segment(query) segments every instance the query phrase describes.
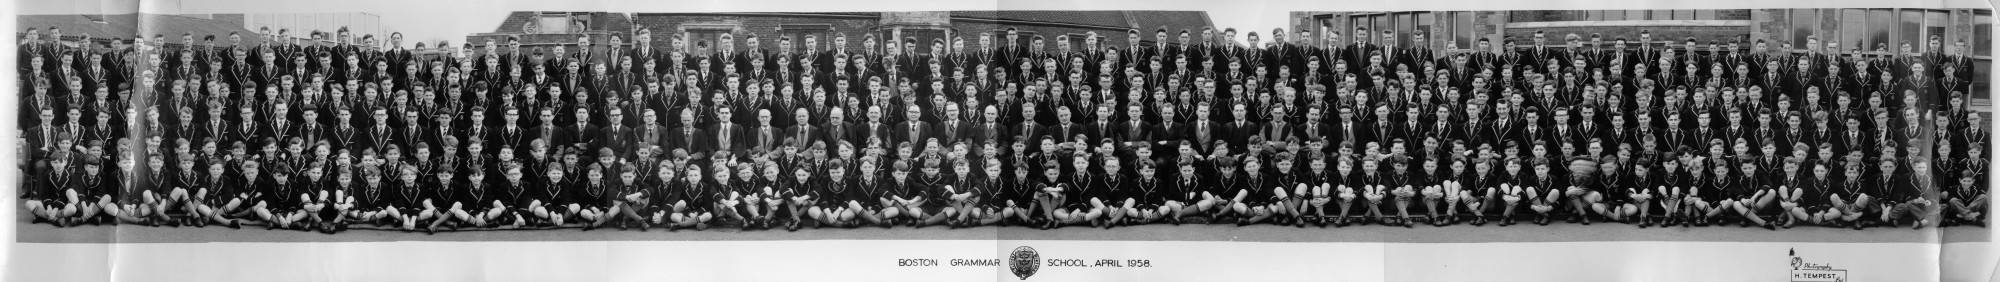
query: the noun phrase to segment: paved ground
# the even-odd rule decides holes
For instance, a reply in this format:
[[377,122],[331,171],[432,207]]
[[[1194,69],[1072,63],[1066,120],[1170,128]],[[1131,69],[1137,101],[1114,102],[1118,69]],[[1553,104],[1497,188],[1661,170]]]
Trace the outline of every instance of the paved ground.
[[745,231],[733,228],[669,231],[655,228],[650,231],[603,229],[586,232],[576,228],[525,230],[494,230],[443,232],[433,235],[416,232],[358,229],[331,235],[308,232],[264,229],[260,226],[247,226],[240,230],[214,226],[204,227],[85,226],[58,228],[45,224],[29,225],[21,218],[16,239],[21,242],[52,243],[91,243],[114,242],[147,243],[252,242],[371,242],[394,241],[593,241],[824,240],[1106,240],[1173,241],[1324,242],[1467,243],[1496,242],[1671,241],[1752,242],[1981,242],[1988,240],[1988,227],[1954,227],[1942,229],[1876,228],[1858,230],[1803,226],[1775,231],[1740,227],[1642,228],[1621,224],[1582,225],[1557,222],[1548,226],[1525,224],[1504,227],[1459,225],[1443,227],[1420,226],[1413,228],[1379,226],[1315,227],[1296,228],[1264,225],[1241,227],[1230,224],[1149,225],[1100,229],[1078,227],[1044,230],[1022,227],[986,227],[955,229],[943,227],[896,227],[887,229],[876,227],[846,229],[758,230]]

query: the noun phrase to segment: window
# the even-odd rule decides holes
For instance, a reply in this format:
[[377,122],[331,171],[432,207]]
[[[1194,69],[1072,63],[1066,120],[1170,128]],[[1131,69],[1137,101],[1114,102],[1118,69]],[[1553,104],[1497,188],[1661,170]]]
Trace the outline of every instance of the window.
[[1474,16],[1476,12],[1465,11],[1455,13],[1456,19],[1454,22],[1455,26],[1453,31],[1453,35],[1457,44],[1461,48],[1474,48],[1476,39],[1478,35],[1474,25]]
[[1694,19],[1694,10],[1672,10],[1672,20],[1685,20]]
[[1395,26],[1392,20],[1391,16],[1378,14],[1370,16],[1371,25],[1372,25],[1370,30],[1375,34],[1369,34],[1368,36],[1377,37],[1370,41],[1379,44],[1383,44],[1388,43],[1380,41],[1379,34],[1384,31],[1390,31],[1394,30]]
[[1815,34],[1819,20],[1818,11],[1814,9],[1795,9],[1791,11],[1791,23],[1792,35],[1787,43],[1792,45],[1793,50],[1806,48],[1807,38]]
[[1840,28],[1837,32],[1838,38],[1830,38],[1827,40],[1836,40],[1844,50],[1838,50],[1843,52],[1847,49],[1867,49],[1868,43],[1866,36],[1867,28],[1867,11],[1863,9],[1842,9],[1839,13],[1840,18],[1839,23]]
[[[790,38],[798,52],[803,52],[805,47],[804,41],[806,36],[811,35],[816,37],[820,48],[825,49],[833,42],[830,38],[831,25],[825,24],[784,24],[779,27],[780,36]],[[976,36],[972,42],[967,43],[970,45],[977,45]],[[975,48],[978,46],[969,46],[969,48]]]
[[1414,22],[1414,15],[1409,13],[1394,14],[1394,18],[1396,29],[1395,45],[1400,46],[1412,46],[1411,38],[1416,26]]
[[1906,9],[1899,12],[1899,21],[1900,25],[1898,29],[1897,42],[1892,45],[1893,50],[1901,51],[1901,44],[1910,44],[1912,52],[1921,52],[1923,48],[1923,30],[1921,21],[1923,20],[1924,12],[1917,10],[1910,10]]
[[1436,23],[1435,17],[1432,13],[1424,12],[1415,14],[1416,20],[1415,29],[1425,34],[1426,39],[1430,42],[1414,42],[1415,45],[1421,45],[1427,48],[1434,48],[1439,46],[1435,42],[1441,42],[1444,37],[1439,34],[1432,34]]
[[572,22],[571,17],[566,13],[544,13],[539,15],[536,20],[531,22],[523,27],[523,33],[534,34],[546,34],[567,33]]
[[1928,43],[1929,37],[1935,35],[1940,37],[1941,48],[1950,44],[1954,38],[1951,32],[1946,32],[1949,25],[1951,15],[1942,10],[1931,10],[1925,12],[1924,28],[1925,32],[1923,44],[1919,49],[1925,49],[1926,52],[1941,52],[1944,50],[1928,50]]
[[1991,10],[1976,10],[1972,16],[1973,22],[1971,34],[1975,37],[1968,41],[1972,50],[1967,50],[1973,54],[1987,56],[1991,56],[1992,43],[1993,39],[1991,38],[1992,28],[1992,17]]
[[[1320,42],[1314,44],[1325,44],[1330,43],[1339,44],[1333,41],[1331,34],[1336,32],[1345,35],[1349,32],[1344,23],[1337,17],[1326,16],[1318,19],[1319,25],[1319,30],[1315,32],[1319,37]],[[1345,40],[1344,36],[1341,40]]]
[[1694,10],[1694,19],[1699,20],[1713,20],[1717,19],[1717,10],[1708,9],[1710,10]]
[[1630,11],[1626,10],[1591,10],[1578,12],[1578,14],[1581,16],[1575,19],[1590,21],[1606,21],[1627,20],[1627,16]]
[[1369,16],[1355,16],[1350,18],[1349,28],[1347,30],[1350,34],[1346,40],[1350,41],[1355,40],[1354,38],[1361,36],[1367,36],[1370,34],[1362,34],[1362,30],[1371,27]]
[[1648,20],[1649,11],[1645,10],[1624,10],[1622,18],[1626,20]]
[[1898,24],[1894,19],[1894,12],[1890,9],[1870,9],[1868,12],[1868,29],[1866,33],[1869,50],[1877,52],[1890,52],[1897,49],[1892,41],[1892,32]]

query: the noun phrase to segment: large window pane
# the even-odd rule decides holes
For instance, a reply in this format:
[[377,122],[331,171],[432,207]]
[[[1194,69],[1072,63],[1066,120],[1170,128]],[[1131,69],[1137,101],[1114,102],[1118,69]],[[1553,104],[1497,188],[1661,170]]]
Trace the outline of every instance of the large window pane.
[[1393,19],[1396,27],[1396,40],[1395,44],[1398,46],[1412,46],[1412,42],[1409,41],[1415,29],[1414,19],[1414,15],[1410,13],[1398,13],[1393,15]]
[[1380,33],[1384,31],[1393,31],[1395,27],[1391,21],[1392,19],[1391,15],[1381,14],[1370,16],[1372,23],[1371,32],[1376,33],[1367,36],[1374,36],[1372,42],[1378,42],[1378,44],[1386,44],[1390,42],[1381,42]]
[[1933,35],[1941,37],[1941,48],[1948,45],[1952,42],[1953,38],[1951,34],[1946,30],[1950,25],[1950,14],[1943,10],[1932,10],[1927,12],[1924,24],[1926,33],[1920,49],[1926,49],[1925,52],[1943,52],[1943,49],[1935,50],[1928,50],[1928,39]]
[[1892,48],[1900,52],[1901,44],[1911,44],[1913,52],[1921,52],[1923,47],[1922,35],[1923,37],[1922,21],[1924,14],[1921,10],[1904,9],[1899,12],[1899,25],[1897,39],[1899,41],[1894,43]]
[[1792,35],[1789,44],[1792,44],[1794,50],[1800,49],[1804,49],[1808,37],[1816,34],[1816,27],[1819,19],[1817,10],[1811,9],[1793,9],[1791,19],[1792,23]]
[[1416,18],[1416,30],[1426,35],[1425,37],[1428,42],[1414,42],[1414,44],[1422,46],[1426,48],[1434,48],[1438,46],[1437,42],[1441,42],[1445,37],[1437,34],[1432,34],[1434,30],[1433,28],[1437,23],[1433,13],[1427,12],[1420,12],[1415,14]]
[[1695,10],[1694,15],[1695,19],[1700,20],[1712,20],[1716,19],[1716,10],[1708,9],[1702,10]]
[[[1968,40],[1972,46],[1971,54],[1980,54],[1980,56],[1992,56],[1992,48],[1994,48],[1994,38],[1991,37],[1994,32],[1994,15],[1991,10],[1976,10],[1972,16],[1972,40]],[[1980,76],[1980,78],[1986,78],[1986,76]]]
[[1694,10],[1674,10],[1672,19],[1677,20],[1689,20],[1694,19]]
[[1848,49],[1867,49],[1865,34],[1866,32],[1867,14],[1866,10],[1860,9],[1842,9],[1840,12],[1840,30],[1837,32],[1839,37],[1837,42],[1842,46],[1843,52]]
[[1622,10],[1611,10],[1607,11],[1602,11],[1602,20],[1612,21],[1621,20],[1626,20],[1626,12]]
[[1627,20],[1647,20],[1648,11],[1644,10],[1623,10],[1623,18]]
[[1894,18],[1894,12],[1889,9],[1872,9],[1867,13],[1869,14],[1867,26],[1868,30],[1867,35],[1867,41],[1872,51],[1885,52],[1891,52],[1898,47],[1893,46],[1892,37],[1893,30],[1900,24]]
[[1460,48],[1474,48],[1477,34],[1473,27],[1474,23],[1473,17],[1476,12],[1468,11],[1463,11],[1459,12],[1454,12],[1456,18],[1454,21],[1455,27],[1453,33]]
[[[1362,34],[1362,28],[1368,28],[1368,16],[1354,16],[1354,18],[1350,18],[1348,26],[1348,42],[1354,42],[1354,36],[1370,36],[1370,34]],[[1372,32],[1372,30],[1366,30],[1366,32]]]

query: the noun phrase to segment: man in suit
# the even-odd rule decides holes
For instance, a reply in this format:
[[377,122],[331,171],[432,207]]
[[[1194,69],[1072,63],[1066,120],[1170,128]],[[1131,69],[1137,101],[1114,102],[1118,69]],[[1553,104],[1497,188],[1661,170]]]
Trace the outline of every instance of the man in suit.
[[749,139],[745,147],[754,153],[774,152],[784,145],[782,143],[785,138],[783,130],[776,126],[772,112],[768,109],[758,109],[756,118],[757,122],[746,134]]
[[894,133],[887,136],[893,136],[893,140],[884,140],[892,143],[887,145],[892,145],[895,143],[908,142],[914,145],[923,143],[928,138],[932,138],[937,136],[936,130],[932,128],[928,122],[923,121],[923,105],[909,104],[905,109],[905,113],[902,124],[896,126],[890,130]]
[[642,132],[628,125],[625,121],[622,107],[611,106],[606,108],[607,114],[606,125],[599,130],[594,146],[598,148],[609,148],[619,152],[628,152],[635,148],[642,148],[637,141],[641,139]]
[[682,108],[679,114],[681,122],[679,128],[669,129],[669,135],[666,141],[670,149],[683,149],[691,154],[690,158],[700,159],[699,153],[711,151],[710,138],[706,138],[708,131],[701,128],[695,121],[693,108]]
[[736,152],[742,150],[750,137],[744,136],[744,129],[735,123],[733,117],[733,108],[726,105],[718,105],[715,110],[717,117],[714,125],[706,132],[713,135],[700,137],[709,139],[710,151],[729,151]]
[[793,143],[785,144],[801,149],[810,148],[812,144],[823,141],[831,143],[836,139],[830,139],[826,138],[820,133],[820,129],[811,123],[811,114],[809,110],[802,108],[794,110],[793,118],[795,123],[789,128],[782,129],[784,133],[779,136],[784,140],[789,140]]
[[558,146],[573,146],[583,149],[587,152],[596,150],[601,144],[597,142],[599,135],[600,128],[590,123],[590,109],[587,107],[575,107],[575,113],[574,124],[563,127],[556,139],[553,145]]

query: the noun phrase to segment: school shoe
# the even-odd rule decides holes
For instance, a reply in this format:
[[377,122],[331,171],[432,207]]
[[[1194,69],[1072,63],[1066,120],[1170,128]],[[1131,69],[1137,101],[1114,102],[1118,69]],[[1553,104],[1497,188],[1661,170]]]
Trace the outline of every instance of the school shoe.
[[1512,217],[1504,217],[1502,222],[1497,225],[1502,226],[1510,226],[1515,224],[1515,219]]

